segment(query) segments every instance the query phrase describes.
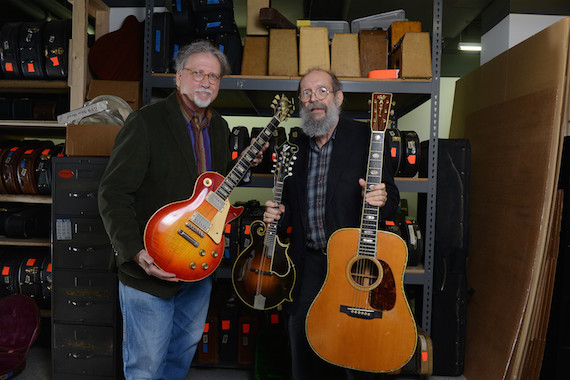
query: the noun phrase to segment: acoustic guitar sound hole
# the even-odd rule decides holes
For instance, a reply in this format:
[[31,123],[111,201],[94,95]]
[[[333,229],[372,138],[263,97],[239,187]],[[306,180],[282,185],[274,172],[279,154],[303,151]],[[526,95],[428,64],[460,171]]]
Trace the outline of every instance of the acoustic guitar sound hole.
[[380,282],[382,278],[383,272],[380,271],[376,262],[370,259],[364,258],[359,258],[354,261],[351,266],[350,271],[350,277],[356,286],[364,289],[369,290],[375,287]]

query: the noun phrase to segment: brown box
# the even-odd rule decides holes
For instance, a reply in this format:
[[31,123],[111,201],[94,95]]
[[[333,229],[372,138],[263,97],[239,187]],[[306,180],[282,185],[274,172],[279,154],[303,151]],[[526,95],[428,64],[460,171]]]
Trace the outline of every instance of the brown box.
[[384,70],[388,68],[388,35],[387,31],[381,30],[360,30],[359,35],[360,68],[361,76],[367,78],[369,72],[375,70]]
[[330,70],[330,53],[328,35],[328,31],[326,27],[301,27],[299,34],[299,74],[302,75],[306,74],[311,69],[316,68],[326,70]]
[[268,57],[268,36],[245,36],[244,45],[241,70],[241,75],[260,75],[265,76],[267,75]]
[[68,156],[109,156],[114,145],[115,137],[122,126],[114,125],[68,125],[66,131],[65,154]]
[[270,29],[269,34],[269,47],[268,74],[271,76],[297,76],[298,72],[297,33],[296,29]]
[[331,50],[331,71],[340,77],[360,77],[360,62],[359,53],[358,34],[352,33],[336,33],[332,39]]
[[404,78],[431,78],[432,76],[430,36],[428,32],[407,32],[404,36],[402,42],[392,53],[390,59],[390,68],[395,69],[399,69],[399,77]]
[[421,25],[421,21],[394,21],[390,26],[388,31],[390,39],[390,43],[389,50],[390,52],[394,50],[395,46],[400,40],[407,32],[422,32]]
[[133,110],[140,108],[142,103],[141,81],[127,81],[105,80],[93,80],[90,83],[88,92],[86,97],[88,101],[96,97],[102,95],[111,95],[119,97],[126,101]]
[[259,17],[261,8],[266,8],[270,7],[270,0],[247,0],[246,19],[246,35],[268,35],[268,31],[266,27],[262,24]]

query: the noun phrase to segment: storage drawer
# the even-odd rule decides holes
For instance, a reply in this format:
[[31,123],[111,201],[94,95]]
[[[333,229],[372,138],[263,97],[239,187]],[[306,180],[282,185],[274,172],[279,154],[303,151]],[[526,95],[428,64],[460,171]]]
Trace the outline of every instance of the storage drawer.
[[71,158],[65,157],[54,159],[53,170],[54,183],[53,196],[53,211],[55,215],[66,215],[99,216],[97,195],[100,180],[108,162],[108,158]]
[[69,217],[71,218],[60,218],[56,216],[54,223],[53,250],[53,264],[55,268],[85,269],[90,270],[107,270],[112,253],[112,247],[103,225],[100,219]]
[[52,352],[54,379],[79,379],[87,379],[89,375],[94,378],[111,377],[116,376],[118,359],[116,354],[119,350],[118,332],[111,326],[94,326],[54,323],[53,328],[53,348]]
[[118,303],[117,290],[117,282],[116,275],[112,273],[98,272],[82,272],[62,270],[55,268],[53,272],[53,285],[52,290],[53,306],[52,315],[54,321],[63,321],[87,323],[102,324],[114,324],[117,317],[117,307]]

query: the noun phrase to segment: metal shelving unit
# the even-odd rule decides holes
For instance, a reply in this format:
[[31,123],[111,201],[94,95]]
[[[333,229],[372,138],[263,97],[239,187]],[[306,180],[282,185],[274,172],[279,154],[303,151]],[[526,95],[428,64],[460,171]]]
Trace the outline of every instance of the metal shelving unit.
[[[426,193],[427,197],[424,262],[423,266],[409,267],[406,271],[404,280],[406,284],[423,286],[421,325],[424,331],[429,334],[431,330],[431,321],[435,227],[437,160],[437,150],[439,111],[440,71],[441,54],[442,0],[433,0],[432,59],[432,68],[433,76],[431,80],[374,80],[363,78],[341,78],[344,93],[363,94],[377,92],[390,92],[396,95],[405,95],[408,104],[400,107],[399,116],[431,98],[428,174],[428,178],[397,178],[396,183],[401,192],[409,192]],[[225,92],[236,92],[249,98],[249,94],[267,92],[273,95],[277,92],[296,93],[300,77],[271,77],[228,75],[222,79],[220,87]],[[143,83],[143,104],[151,101],[153,88],[175,88],[174,74],[153,74],[151,70],[152,20],[155,0],[146,0],[146,10]],[[272,186],[272,181],[266,181],[261,178],[254,178],[248,186],[268,187]],[[409,98],[415,96],[415,100]]]

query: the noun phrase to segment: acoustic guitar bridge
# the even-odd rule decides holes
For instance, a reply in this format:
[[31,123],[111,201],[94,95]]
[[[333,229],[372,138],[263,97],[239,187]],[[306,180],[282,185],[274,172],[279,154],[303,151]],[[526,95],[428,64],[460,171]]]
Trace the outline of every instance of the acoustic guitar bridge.
[[378,310],[369,309],[353,307],[344,305],[340,305],[340,312],[347,314],[348,316],[365,319],[369,319],[382,318],[382,311]]

